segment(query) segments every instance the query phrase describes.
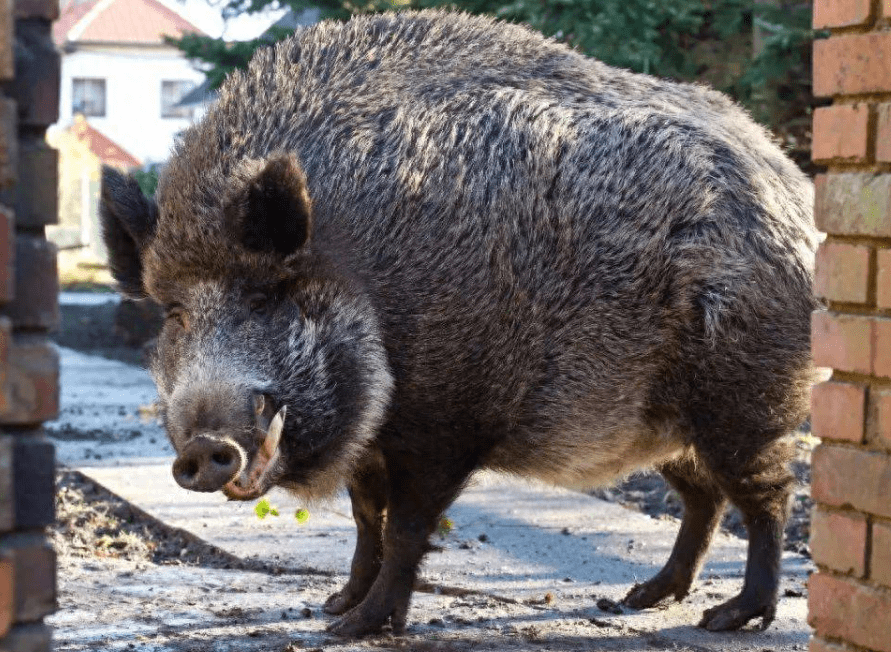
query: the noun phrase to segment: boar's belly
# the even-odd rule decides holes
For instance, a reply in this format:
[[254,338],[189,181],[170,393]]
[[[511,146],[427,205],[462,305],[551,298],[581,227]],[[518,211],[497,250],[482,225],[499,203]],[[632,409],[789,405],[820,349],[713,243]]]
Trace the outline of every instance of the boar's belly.
[[638,429],[617,429],[608,431],[570,427],[534,435],[512,438],[498,446],[487,459],[486,467],[537,479],[571,489],[586,490],[607,485],[637,470],[655,466],[683,455],[686,447],[683,441],[673,432],[658,432],[644,426]]

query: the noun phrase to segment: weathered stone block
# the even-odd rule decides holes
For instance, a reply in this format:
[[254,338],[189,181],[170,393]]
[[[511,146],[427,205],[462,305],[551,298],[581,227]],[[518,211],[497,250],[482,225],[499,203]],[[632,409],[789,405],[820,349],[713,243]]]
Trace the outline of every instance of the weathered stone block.
[[891,237],[891,174],[849,173],[818,175],[815,186],[816,194],[815,206],[817,227],[831,234],[868,236],[875,237]]
[[13,534],[0,538],[0,556],[11,561],[13,568],[14,600],[14,622],[19,623],[36,622],[56,610],[56,581],[55,552],[42,534]]
[[13,473],[14,457],[14,441],[12,437],[7,435],[0,435],[0,533],[10,531],[15,528],[15,495]]
[[14,570],[11,561],[0,556],[0,640],[5,636],[13,622],[14,610],[13,598],[14,592]]
[[57,328],[59,321],[58,292],[59,287],[55,245],[40,237],[19,234],[15,239],[15,283],[14,298],[2,310],[2,314],[12,319],[15,329],[42,330],[51,330]]
[[55,518],[54,505],[55,481],[54,475],[55,461],[55,447],[50,441],[34,436],[20,436],[14,438],[12,475],[15,522],[16,529],[28,529],[41,528],[52,524]]
[[0,423],[7,425],[35,425],[47,420],[55,418],[58,414],[59,398],[59,362],[58,353],[54,345],[41,336],[14,336],[9,354],[9,363],[5,368],[5,375],[0,393]]
[[52,652],[51,631],[48,626],[41,624],[18,625],[11,629],[6,638],[0,641],[0,652]]
[[14,297],[15,289],[14,224],[14,214],[12,210],[0,204],[0,303],[8,302]]
[[14,101],[4,97],[0,96],[0,189],[9,188],[15,181],[17,173],[18,159],[17,107]]
[[13,77],[14,71],[13,39],[14,29],[14,16],[11,10],[12,0],[3,0],[0,4],[0,80],[7,80]]
[[15,0],[15,16],[17,19],[40,18],[50,21],[56,20],[59,16],[59,4],[58,0]]
[[58,222],[58,195],[57,191],[58,171],[58,154],[56,150],[48,146],[43,139],[30,138],[19,142],[18,155],[18,164],[14,174],[16,183],[0,193],[0,203],[14,207],[17,227],[39,227]]
[[42,19],[24,19],[15,22],[15,79],[8,84],[7,93],[17,102],[20,125],[29,126],[46,127],[56,122],[58,116],[60,81],[60,59],[51,37],[51,23]]

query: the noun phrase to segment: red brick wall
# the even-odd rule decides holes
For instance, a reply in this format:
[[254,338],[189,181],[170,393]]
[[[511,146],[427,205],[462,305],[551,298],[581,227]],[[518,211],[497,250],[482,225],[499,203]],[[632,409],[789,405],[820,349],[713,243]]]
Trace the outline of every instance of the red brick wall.
[[50,38],[50,26],[58,11],[57,0],[17,0],[0,3],[0,202],[0,649],[4,652],[50,652],[50,631],[41,621],[56,605],[55,557],[43,530],[54,519],[54,448],[45,438],[40,423],[55,416],[58,409],[58,355],[46,335],[58,322],[56,256],[54,248],[44,237],[44,225],[56,222],[56,153],[44,144],[44,129],[57,118],[60,61]]
[[826,164],[829,172],[817,178],[816,224],[829,235],[818,251],[815,287],[829,309],[814,313],[812,326],[814,362],[834,369],[832,378],[814,389],[812,418],[814,433],[823,439],[813,458],[812,494],[816,504],[812,525],[812,552],[819,571],[812,576],[809,588],[810,625],[815,629],[810,652],[891,651],[891,0],[815,0],[814,27],[830,29],[832,35],[814,46],[814,88],[817,95],[832,98],[833,105],[815,110],[813,160]]

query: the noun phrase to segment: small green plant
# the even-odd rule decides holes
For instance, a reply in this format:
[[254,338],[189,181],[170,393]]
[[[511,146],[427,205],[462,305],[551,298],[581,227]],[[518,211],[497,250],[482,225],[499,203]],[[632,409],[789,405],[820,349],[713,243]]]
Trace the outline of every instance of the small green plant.
[[444,516],[440,520],[437,529],[439,536],[444,539],[454,528],[454,524],[452,520]]
[[297,522],[302,525],[308,521],[310,514],[308,510],[304,508],[301,508],[296,510],[294,515]]
[[269,501],[265,498],[262,498],[257,504],[254,509],[255,513],[260,520],[265,519],[268,515],[279,516],[278,510],[274,507],[270,505]]

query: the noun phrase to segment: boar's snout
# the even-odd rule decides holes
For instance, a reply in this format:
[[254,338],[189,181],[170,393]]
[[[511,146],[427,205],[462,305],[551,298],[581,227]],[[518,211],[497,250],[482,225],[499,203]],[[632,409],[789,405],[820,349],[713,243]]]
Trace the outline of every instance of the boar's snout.
[[175,461],[173,467],[173,474],[177,483],[185,489],[202,492],[214,492],[219,490],[236,476],[242,470],[243,456],[240,450],[232,443],[205,436],[198,436],[186,445]]

